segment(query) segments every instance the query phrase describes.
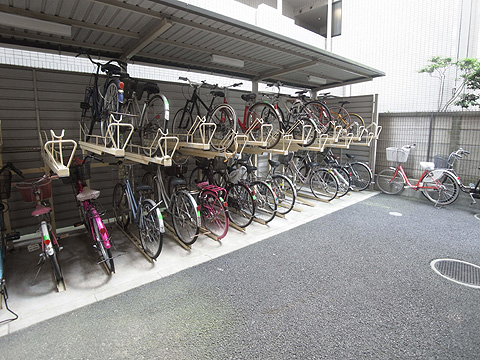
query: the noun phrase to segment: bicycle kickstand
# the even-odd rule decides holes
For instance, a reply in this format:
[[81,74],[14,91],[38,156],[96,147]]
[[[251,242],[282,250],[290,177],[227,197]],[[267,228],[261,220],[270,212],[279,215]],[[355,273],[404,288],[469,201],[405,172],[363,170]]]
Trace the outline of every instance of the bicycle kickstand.
[[41,253],[43,254],[40,254],[40,258],[36,266],[38,269],[34,278],[30,286],[32,286],[34,285],[37,278],[42,267],[45,262],[45,254]]

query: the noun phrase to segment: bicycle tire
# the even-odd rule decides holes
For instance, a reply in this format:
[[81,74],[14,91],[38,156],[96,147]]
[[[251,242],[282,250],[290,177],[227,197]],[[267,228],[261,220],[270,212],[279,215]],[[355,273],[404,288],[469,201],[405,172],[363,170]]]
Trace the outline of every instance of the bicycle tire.
[[155,176],[150,172],[148,171],[143,175],[141,183],[149,186],[153,189],[150,191],[145,191],[144,194],[145,194],[156,203],[161,200],[160,199],[160,194],[159,194],[157,182],[155,180]]
[[91,226],[94,230],[93,233],[95,237],[94,242],[95,240],[95,247],[100,256],[100,263],[104,265],[107,271],[108,275],[115,273],[115,269],[113,257],[110,248],[105,248],[98,226],[95,219],[91,218]]
[[341,106],[336,105],[334,106],[330,106],[329,109],[335,126],[340,126],[344,129],[348,128],[351,122],[350,114],[348,112],[345,108]]
[[156,259],[160,255],[163,244],[163,231],[164,233],[163,217],[159,209],[154,207],[156,204],[150,199],[143,199],[141,204],[142,208],[142,214],[141,225],[139,229],[141,245],[146,254],[152,259]]
[[172,134],[187,134],[194,122],[193,117],[190,113],[187,107],[178,110],[175,114],[171,126]]
[[327,169],[317,169],[313,171],[310,177],[310,188],[313,195],[317,198],[321,199],[325,201],[330,201],[334,199],[337,195],[338,189],[338,183],[335,176]]
[[292,132],[291,131],[294,140],[301,141],[300,145],[304,147],[310,146],[315,142],[317,135],[316,126],[314,122],[309,118],[303,117],[299,123],[295,127]]
[[442,189],[422,189],[422,194],[430,201],[436,204],[443,205],[447,205],[452,203],[458,198],[460,191],[459,186],[455,178],[452,174],[444,171],[439,178],[436,172],[440,170],[435,170],[426,175],[422,180],[423,186],[436,187],[436,182],[432,179],[436,178],[442,185]]
[[197,240],[200,229],[200,216],[197,210],[197,204],[191,194],[184,190],[179,190],[173,196],[170,205],[174,230],[177,236],[182,243],[188,246],[192,245]]
[[332,128],[332,123],[333,119],[329,109],[326,105],[316,100],[308,102],[303,105],[301,111],[307,114],[313,121],[315,123],[320,134],[325,134],[329,132]]
[[255,203],[254,198],[249,188],[245,185],[240,183],[232,184],[228,187],[227,197],[228,215],[231,222],[237,226],[244,228],[251,224],[254,218],[255,212]]
[[55,279],[57,284],[61,281],[63,280],[63,274],[60,267],[58,260],[57,253],[55,250],[54,253],[52,255],[48,256],[50,260],[51,264]]
[[89,141],[90,135],[92,135],[94,127],[96,121],[94,117],[92,109],[93,109],[93,91],[92,87],[87,87],[85,91],[84,101],[81,104],[82,111],[81,116],[80,122],[81,132],[81,139],[85,139],[85,141]]
[[404,184],[405,186],[404,180],[402,176],[399,171],[394,168],[389,168],[381,171],[377,176],[377,180],[376,184],[381,191],[386,194],[393,195],[401,193],[404,189]]
[[255,218],[263,221],[267,223],[271,222],[275,218],[277,211],[277,200],[275,192],[272,189],[266,182],[260,181],[254,181],[249,184],[255,195]]
[[[254,141],[263,141],[266,139],[262,139],[262,125],[253,126],[257,118],[258,119],[262,119],[264,124],[272,124],[272,129],[270,135],[266,140],[266,148],[270,149],[277,145],[280,139],[282,130],[283,129],[281,119],[279,114],[272,104],[261,102],[259,102],[254,104],[248,109],[246,123],[247,130],[251,127],[250,138]],[[264,129],[267,134],[270,132],[267,126]]]
[[336,167],[333,171],[334,171],[334,175],[336,176],[338,184],[338,190],[337,197],[340,197],[339,198],[344,196],[349,192],[351,188],[350,183],[350,178],[348,173],[344,168],[340,167]]
[[370,185],[372,181],[372,173],[370,168],[364,163],[357,162],[350,164],[345,168],[349,174],[350,180],[350,185],[353,191],[362,191],[367,189]]
[[[106,145],[108,146],[112,143],[112,139],[107,136],[108,127],[112,122],[110,114],[113,112],[119,112],[120,104],[118,97],[119,81],[118,79],[114,79],[109,81],[109,82],[105,89],[105,93],[103,95],[103,109],[102,116],[100,120],[100,124],[101,134],[104,139]],[[117,131],[120,130],[116,127],[110,127],[110,135],[115,139],[117,139]]]
[[294,185],[290,179],[286,176],[281,174],[273,174],[271,177],[271,182],[270,184],[274,190],[277,196],[278,201],[277,208],[277,212],[280,214],[285,215],[291,211],[295,205],[296,199],[296,190]]
[[204,182],[208,180],[206,175],[204,169],[200,167],[196,167],[191,172],[188,184],[189,185],[189,189],[193,190],[197,189],[197,183]]
[[[234,143],[234,135],[236,132],[236,127],[237,119],[235,111],[232,106],[225,104],[219,104],[212,109],[207,116],[206,121],[209,123],[214,123],[216,127],[211,140],[210,145],[214,150],[222,152],[229,148]],[[210,138],[210,133],[207,131],[207,137]]]
[[[140,129],[140,141],[144,155],[151,157],[155,156],[158,152],[158,141],[162,135],[157,133],[159,129],[165,134],[167,133],[168,111],[168,104],[165,103],[164,98],[160,95],[154,95],[149,100],[147,104],[140,123],[142,125]],[[157,141],[156,145],[153,141]]]
[[119,226],[123,229],[127,229],[130,222],[130,210],[128,202],[128,198],[126,193],[126,189],[124,185],[120,183],[117,183],[114,188],[113,195],[113,207],[114,217],[117,224]]
[[200,210],[202,222],[202,225],[219,240],[226,236],[228,231],[229,219],[224,205],[221,200],[217,195],[217,194],[209,190],[201,190],[199,196]]

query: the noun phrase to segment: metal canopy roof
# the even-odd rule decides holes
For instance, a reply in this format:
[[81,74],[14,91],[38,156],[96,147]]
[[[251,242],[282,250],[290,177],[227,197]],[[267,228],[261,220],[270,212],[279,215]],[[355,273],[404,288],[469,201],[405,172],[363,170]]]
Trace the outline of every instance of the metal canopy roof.
[[[14,0],[0,0],[0,42],[43,49],[53,49],[76,54],[80,48],[87,49],[93,54],[108,57],[114,57],[134,61],[223,74],[254,81],[280,81],[290,86],[322,89],[366,81],[386,74],[318,48],[230,18],[175,0],[38,0],[34,1]],[[239,60],[243,67],[224,65],[212,62],[212,54]],[[317,82],[309,82],[309,76],[317,77]],[[14,18],[14,23],[4,21],[5,17]],[[55,29],[52,23],[59,24],[60,30]],[[67,30],[67,34],[59,35],[63,30]],[[19,16],[27,18],[15,20]]]

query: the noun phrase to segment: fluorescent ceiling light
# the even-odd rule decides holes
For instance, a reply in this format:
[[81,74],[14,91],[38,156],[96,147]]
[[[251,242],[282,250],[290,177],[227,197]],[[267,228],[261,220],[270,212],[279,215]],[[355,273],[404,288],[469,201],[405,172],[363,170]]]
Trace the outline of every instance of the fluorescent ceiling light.
[[37,31],[60,36],[71,37],[71,26],[47,21],[40,20],[8,13],[0,13],[0,24],[2,25],[24,29],[29,30]]
[[314,83],[324,85],[327,83],[327,80],[323,78],[318,77],[310,75],[308,77],[308,81]]
[[242,60],[226,57],[214,54],[212,54],[211,57],[211,61],[214,63],[236,67],[240,67],[240,68],[244,67],[244,61]]

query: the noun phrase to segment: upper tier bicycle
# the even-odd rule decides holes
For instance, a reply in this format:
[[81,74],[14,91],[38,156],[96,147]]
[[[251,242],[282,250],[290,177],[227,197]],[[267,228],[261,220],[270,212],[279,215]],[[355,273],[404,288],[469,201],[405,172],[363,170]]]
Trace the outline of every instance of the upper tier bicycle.
[[8,204],[2,200],[8,200],[11,194],[12,172],[24,178],[22,172],[11,163],[6,163],[0,170],[0,229],[1,233],[0,254],[0,310],[5,303],[5,307],[14,317],[0,321],[0,324],[2,324],[16,320],[19,316],[8,307],[8,294],[4,269],[6,258],[7,246],[7,242],[20,238],[20,234],[17,232],[7,233],[7,229],[4,220],[4,214],[8,209]]
[[47,200],[51,195],[51,179],[47,174],[38,179],[32,179],[23,181],[16,184],[17,190],[18,188],[25,202],[33,203],[35,207],[31,215],[39,220],[40,224],[39,232],[41,236],[41,252],[39,261],[37,264],[38,269],[33,282],[35,281],[40,271],[42,266],[48,258],[51,265],[53,274],[53,278],[57,291],[66,289],[62,271],[58,259],[58,255],[62,248],[59,244],[54,230],[51,224],[50,214],[52,210]]
[[[87,142],[93,134],[95,125],[100,122],[100,135],[105,138],[106,145],[111,143],[111,138],[106,138],[108,126],[111,122],[110,114],[118,112],[123,101],[123,92],[124,84],[122,78],[128,78],[128,74],[122,69],[126,68],[126,63],[120,60],[113,59],[105,63],[94,61],[88,53],[84,52],[77,55],[78,56],[84,55],[95,65],[96,70],[92,75],[93,82],[86,87],[84,100],[81,104],[82,111],[81,116],[81,130]],[[102,87],[99,82],[100,71],[106,74],[107,77]],[[115,61],[118,65],[113,64]]]
[[[158,85],[152,82],[136,80],[131,78],[125,81],[125,97],[123,107],[124,112],[133,116],[123,118],[130,121],[139,134],[142,150],[146,156],[152,157],[156,155],[158,151],[158,141],[162,135],[166,135],[168,131],[169,114],[170,114],[168,99],[160,91]],[[142,105],[141,102],[145,92],[147,94]]]
[[410,145],[405,145],[400,148],[390,147],[386,149],[387,155],[387,161],[392,161],[397,163],[396,167],[390,167],[381,171],[377,176],[377,184],[380,190],[387,194],[398,194],[403,191],[406,186],[416,191],[421,190],[423,195],[429,200],[437,205],[448,205],[455,201],[459,194],[459,183],[454,173],[447,169],[434,170],[434,162],[420,162],[423,172],[416,184],[412,184],[409,180],[401,164],[407,161],[410,150],[416,147],[414,143]]
[[65,183],[71,183],[74,195],[77,201],[77,206],[81,221],[74,226],[84,225],[93,242],[93,247],[97,250],[99,257],[98,264],[102,266],[108,275],[115,273],[114,261],[111,249],[111,239],[102,218],[105,213],[105,211],[96,200],[100,195],[100,191],[89,188],[86,182],[90,177],[90,167],[92,159],[103,162],[103,160],[92,155],[88,155],[83,158],[75,158],[70,167],[70,177],[61,180]]
[[194,124],[197,116],[205,116],[206,122],[215,124],[216,128],[213,134],[210,145],[214,150],[223,151],[232,145],[236,134],[236,117],[235,110],[230,105],[223,103],[216,105],[214,103],[216,98],[225,96],[222,91],[215,90],[211,91],[212,99],[208,105],[202,100],[199,94],[200,87],[207,87],[215,89],[218,85],[208,85],[205,81],[198,83],[193,82],[185,77],[180,77],[179,79],[187,82],[193,88],[193,92],[189,98],[187,98],[184,107],[177,111],[173,119],[171,128],[173,134],[186,134]]

